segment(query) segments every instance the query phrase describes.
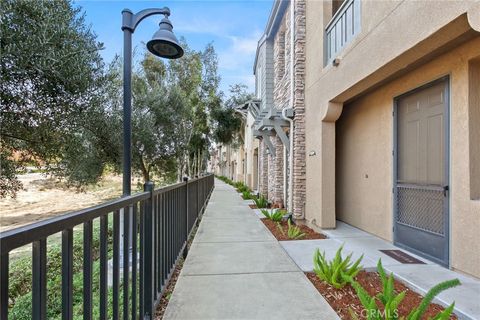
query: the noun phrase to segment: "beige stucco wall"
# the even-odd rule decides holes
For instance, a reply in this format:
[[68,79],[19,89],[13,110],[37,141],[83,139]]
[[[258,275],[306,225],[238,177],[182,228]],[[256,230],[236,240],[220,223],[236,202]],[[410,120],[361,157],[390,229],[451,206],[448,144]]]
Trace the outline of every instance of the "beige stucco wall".
[[342,114],[336,124],[336,218],[341,220],[388,240],[392,240],[392,174],[393,170],[392,157],[393,126],[392,117],[393,100],[391,91],[381,88],[373,93],[345,106]]
[[215,174],[225,176],[235,181],[240,181],[244,182],[245,176],[245,172],[243,162],[245,158],[245,151],[243,145],[234,147],[231,145],[222,145],[220,144],[216,146],[216,159],[214,162],[214,170]]
[[244,146],[243,144],[237,148],[233,149],[232,157],[234,164],[233,180],[237,181],[245,182],[245,162],[244,164],[245,157],[245,153]]
[[369,1],[362,1],[362,31],[340,54],[340,65],[336,67],[323,65],[323,45],[322,36],[324,28],[330,19],[331,8],[327,2],[308,1],[307,6],[307,32],[306,123],[307,128],[306,153],[314,151],[317,155],[307,158],[307,191],[306,218],[317,225],[328,228],[335,227],[335,152],[331,152],[335,145],[335,122],[341,113],[343,104],[371,89],[396,77],[439,55],[439,51],[455,45],[466,36],[471,36],[471,29],[475,23],[475,14],[479,1],[442,1],[438,2],[408,1],[387,2]]
[[343,104],[414,69],[460,43],[472,37],[472,28],[477,28],[479,0],[469,1],[374,1],[363,0],[361,4],[361,32],[339,53],[340,63],[337,67],[330,65],[324,66],[324,48],[323,35],[325,27],[331,19],[331,6],[329,2],[307,1],[306,18],[306,77],[305,81],[306,135],[306,154],[314,152],[316,156],[306,157],[306,220],[326,229],[335,227],[335,122],[342,111]]
[[393,100],[397,96],[446,75],[450,75],[450,188],[451,264],[452,268],[480,277],[480,219],[480,200],[470,200],[469,167],[468,155],[470,151],[468,117],[469,107],[469,60],[480,57],[480,37],[472,40],[405,75],[344,106],[342,115],[336,123],[336,154],[337,158],[336,163],[336,207],[337,218],[388,240],[393,240],[392,223],[393,217],[392,200],[393,158],[391,153],[393,149]]

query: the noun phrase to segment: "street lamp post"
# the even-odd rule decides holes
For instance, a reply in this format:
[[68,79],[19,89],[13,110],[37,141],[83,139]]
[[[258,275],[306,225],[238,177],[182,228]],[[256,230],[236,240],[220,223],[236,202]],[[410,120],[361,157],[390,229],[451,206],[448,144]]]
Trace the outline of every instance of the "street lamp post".
[[[147,44],[147,48],[152,54],[163,58],[172,59],[176,59],[182,57],[184,52],[179,43],[172,30],[173,28],[172,24],[168,18],[170,15],[170,9],[166,8],[154,8],[142,10],[135,14],[127,8],[122,11],[122,30],[124,34],[123,69],[123,197],[131,195],[131,128],[132,90],[131,86],[132,70],[132,35],[140,22],[146,18],[153,15],[165,15],[159,25],[159,30],[154,34],[152,39]],[[129,243],[132,244],[133,208],[129,207],[128,209],[124,209],[120,215],[120,251],[119,260],[124,261],[123,265],[129,265],[131,253],[129,246],[124,245],[126,239],[130,239]],[[145,308],[151,316],[153,308],[151,302],[147,307],[147,299]],[[154,292],[150,283],[150,291]]]
[[123,196],[127,196],[131,194],[131,96],[132,98],[131,87],[132,59],[132,35],[139,23],[146,18],[153,15],[165,15],[159,25],[159,29],[147,44],[147,49],[153,54],[160,57],[170,59],[176,59],[182,57],[184,52],[172,30],[173,28],[172,24],[168,18],[170,14],[169,8],[154,8],[142,10],[135,14],[127,8],[122,11],[122,30],[124,34],[124,43],[123,86],[124,95],[123,98],[123,190]]

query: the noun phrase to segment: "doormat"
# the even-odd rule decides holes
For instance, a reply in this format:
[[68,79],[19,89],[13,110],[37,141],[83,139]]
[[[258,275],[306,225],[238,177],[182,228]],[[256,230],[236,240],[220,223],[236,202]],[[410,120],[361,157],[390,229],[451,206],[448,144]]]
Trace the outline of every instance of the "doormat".
[[387,255],[403,264],[425,264],[424,262],[411,256],[404,252],[400,250],[378,250],[380,251]]

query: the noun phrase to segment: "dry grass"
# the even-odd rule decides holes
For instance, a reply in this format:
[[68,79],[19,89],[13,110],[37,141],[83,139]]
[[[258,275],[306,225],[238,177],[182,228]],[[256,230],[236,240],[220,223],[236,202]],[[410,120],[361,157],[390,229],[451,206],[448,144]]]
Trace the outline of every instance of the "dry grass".
[[18,176],[20,180],[23,184],[25,189],[18,193],[16,199],[7,198],[5,199],[0,199],[0,231],[3,231],[21,226],[50,217],[64,213],[96,205],[97,204],[121,196],[122,181],[121,176],[111,175],[105,177],[96,185],[87,187],[85,191],[79,191],[74,188],[69,188],[63,183],[55,179],[46,177],[40,173],[29,173]]

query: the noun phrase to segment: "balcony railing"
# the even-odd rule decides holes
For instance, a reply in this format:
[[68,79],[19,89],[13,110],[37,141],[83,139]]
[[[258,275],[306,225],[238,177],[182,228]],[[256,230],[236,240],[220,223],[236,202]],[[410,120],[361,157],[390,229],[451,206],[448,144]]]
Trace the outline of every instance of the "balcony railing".
[[[94,278],[93,271],[92,239],[94,230],[100,233],[99,255],[100,271],[97,279],[100,292],[98,303],[100,319],[119,319],[119,313],[123,315],[122,319],[152,319],[156,308],[172,274],[179,257],[186,253],[187,241],[192,230],[205,207],[214,185],[213,174],[155,190],[153,184],[144,184],[145,192],[75,212],[56,217],[4,232],[0,234],[0,320],[8,320],[9,298],[9,257],[11,251],[25,245],[32,244],[32,319],[47,319],[47,238],[61,231],[61,245],[62,319],[73,319],[73,247],[74,227],[83,225],[83,319],[92,319],[93,298],[92,291]],[[108,296],[108,244],[110,240],[113,244],[113,266],[110,271],[113,279],[112,298],[110,306]],[[124,235],[123,258],[120,262],[120,215],[123,215],[123,227]],[[110,230],[108,219],[113,219],[113,230]],[[109,306],[113,309],[113,316],[108,315]],[[124,276],[119,276],[122,268]],[[94,222],[99,228],[93,228]]]
[[325,35],[326,57],[326,64],[330,63],[347,44],[360,32],[361,26],[361,14],[360,10],[361,6],[360,0],[345,0],[332,19],[326,27]]

